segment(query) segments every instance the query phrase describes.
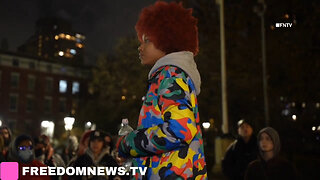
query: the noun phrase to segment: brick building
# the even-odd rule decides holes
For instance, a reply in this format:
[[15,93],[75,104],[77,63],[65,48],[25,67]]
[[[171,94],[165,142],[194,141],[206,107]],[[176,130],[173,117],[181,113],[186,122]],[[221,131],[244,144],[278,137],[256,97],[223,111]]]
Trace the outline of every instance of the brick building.
[[0,119],[2,123],[10,127],[16,133],[27,133],[31,135],[40,135],[41,121],[52,121],[55,125],[55,135],[58,136],[64,131],[64,125],[63,118],[71,114],[75,115],[79,104],[87,95],[88,89],[87,85],[90,68],[80,65],[72,65],[56,59],[50,59],[39,57],[35,57],[23,55],[16,53],[0,51]]

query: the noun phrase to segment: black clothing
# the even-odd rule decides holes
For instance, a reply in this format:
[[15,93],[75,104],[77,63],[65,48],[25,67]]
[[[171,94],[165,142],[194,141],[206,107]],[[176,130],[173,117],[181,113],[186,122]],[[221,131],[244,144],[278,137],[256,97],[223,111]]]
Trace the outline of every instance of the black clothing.
[[248,143],[245,143],[243,139],[239,138],[232,143],[228,148],[225,155],[224,159],[222,161],[222,168],[224,175],[228,177],[228,179],[233,180],[243,180],[246,169],[249,163],[254,160],[257,159],[258,151],[258,147],[256,137],[252,135]]
[[278,157],[277,157],[267,161],[267,162],[260,158],[250,163],[247,169],[247,171],[245,175],[245,180],[297,180],[297,174],[295,168],[286,160],[282,158]]
[[[73,166],[76,167],[118,167],[118,165],[114,158],[107,153],[108,151],[107,149],[102,152],[99,157],[96,161],[93,160],[93,156],[92,152],[88,149],[85,154],[80,156],[74,161]],[[111,176],[107,177],[103,176],[90,176],[92,177],[86,176],[85,180],[86,179],[91,180],[98,180],[107,179],[111,180],[115,177]],[[69,179],[71,179],[80,180],[84,178],[80,176],[75,176]]]

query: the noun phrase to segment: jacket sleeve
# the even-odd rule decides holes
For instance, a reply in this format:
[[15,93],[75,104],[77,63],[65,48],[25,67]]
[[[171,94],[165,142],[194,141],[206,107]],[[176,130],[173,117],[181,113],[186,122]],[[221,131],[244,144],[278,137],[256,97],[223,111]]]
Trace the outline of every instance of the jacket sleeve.
[[235,165],[234,148],[234,147],[236,144],[234,141],[227,149],[224,157],[222,161],[222,170],[224,175],[231,179],[236,174],[235,171],[236,169],[234,163]]
[[[131,156],[136,157],[147,156],[164,153],[188,145],[192,140],[197,132],[196,119],[197,112],[194,112],[197,106],[196,101],[195,93],[191,93],[190,85],[191,81],[187,83],[185,78],[173,77],[171,76],[158,81],[160,84],[158,90],[158,105],[161,115],[163,121],[164,122],[149,128],[139,129],[132,132],[122,139],[119,144],[119,154],[124,157]],[[150,121],[154,121],[151,118]]]

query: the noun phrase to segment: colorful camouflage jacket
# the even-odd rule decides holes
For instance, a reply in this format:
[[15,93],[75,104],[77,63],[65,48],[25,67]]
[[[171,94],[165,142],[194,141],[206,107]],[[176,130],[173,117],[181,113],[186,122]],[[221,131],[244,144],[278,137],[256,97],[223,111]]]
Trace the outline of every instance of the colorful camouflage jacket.
[[[196,95],[196,89],[192,80],[185,71],[178,67],[180,63],[174,63],[162,66],[158,64],[159,68],[153,68],[155,70],[149,74],[149,82],[148,91],[141,110],[137,129],[123,138],[120,143],[119,148],[119,154],[124,157],[133,156],[134,158],[133,166],[140,167],[148,167],[147,176],[143,177],[139,174],[135,175],[134,179],[191,179],[207,179],[206,165],[204,153],[202,136],[199,121],[198,105]],[[169,62],[177,56],[182,57],[182,60],[187,57],[192,60],[194,65],[193,54],[189,52],[180,52],[173,55],[169,55]],[[165,59],[163,64],[168,64]]]

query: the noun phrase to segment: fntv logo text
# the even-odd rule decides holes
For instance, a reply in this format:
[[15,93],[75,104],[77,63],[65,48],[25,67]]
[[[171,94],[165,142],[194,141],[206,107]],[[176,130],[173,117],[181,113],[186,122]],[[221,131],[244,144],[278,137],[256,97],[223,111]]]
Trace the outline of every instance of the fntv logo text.
[[292,27],[292,24],[294,23],[276,23],[275,26],[278,27]]

